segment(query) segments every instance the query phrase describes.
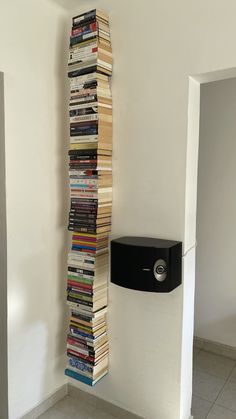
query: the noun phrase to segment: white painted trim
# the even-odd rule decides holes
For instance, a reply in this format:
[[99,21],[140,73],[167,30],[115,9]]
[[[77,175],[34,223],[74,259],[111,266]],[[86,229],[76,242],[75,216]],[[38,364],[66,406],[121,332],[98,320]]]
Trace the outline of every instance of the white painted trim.
[[197,196],[197,181],[198,159],[199,134],[200,112],[200,84],[190,77],[189,82],[189,94],[188,117],[186,169],[185,204],[185,232],[184,247],[183,270],[183,280],[184,284],[183,291],[183,313],[182,336],[181,373],[180,418],[188,418],[192,400],[192,347],[194,327],[194,299],[195,277],[195,262],[196,240],[196,218]]
[[192,354],[194,307],[195,281],[195,262],[196,232],[197,198],[198,157],[200,118],[200,94],[201,84],[228,79],[236,77],[236,66],[235,68],[221,69],[204,74],[192,75],[189,78],[189,93],[188,116],[187,150],[186,163],[185,207],[184,255],[183,262],[183,279],[184,283],[183,306],[182,356],[181,363],[181,390],[180,403],[181,417],[187,417],[191,403],[192,375]]
[[197,187],[198,165],[199,134],[200,124],[200,84],[190,76],[189,81],[189,95],[188,118],[188,131],[187,146],[186,169],[185,203],[185,246],[184,250],[185,254],[190,248],[196,247],[196,220],[197,198]]
[[63,398],[68,394],[68,386],[69,385],[65,384],[48,397],[45,399],[35,407],[23,416],[22,415],[21,419],[34,419],[38,417],[44,413],[50,408]]
[[232,68],[224,69],[220,69],[202,74],[194,75],[193,75],[189,77],[195,80],[195,81],[200,83],[201,84],[218,81],[224,80],[236,77],[236,68],[234,67]]

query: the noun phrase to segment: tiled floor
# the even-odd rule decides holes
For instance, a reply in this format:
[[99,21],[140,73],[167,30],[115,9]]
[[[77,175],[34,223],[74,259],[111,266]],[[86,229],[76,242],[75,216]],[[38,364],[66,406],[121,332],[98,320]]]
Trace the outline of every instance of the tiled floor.
[[[212,354],[201,350],[194,350],[194,357],[193,388],[192,413],[195,419],[236,419],[236,361],[217,355]],[[78,400],[67,395],[64,399],[59,402],[40,417],[40,419],[121,419],[121,415],[116,413],[115,408],[109,413],[101,408],[96,407],[93,401],[89,404],[82,400]],[[126,419],[123,415],[122,419]]]
[[[106,412],[102,409],[95,406],[93,402],[90,404],[86,403],[82,400],[78,400],[69,396],[67,396],[60,401],[54,406],[45,413],[37,418],[44,419],[121,419],[121,416],[116,416],[115,413],[110,414]],[[114,406],[114,411],[116,409]]]
[[236,419],[236,361],[231,360],[231,359],[209,353],[202,350],[195,350],[194,353],[193,389],[192,412],[194,419]]

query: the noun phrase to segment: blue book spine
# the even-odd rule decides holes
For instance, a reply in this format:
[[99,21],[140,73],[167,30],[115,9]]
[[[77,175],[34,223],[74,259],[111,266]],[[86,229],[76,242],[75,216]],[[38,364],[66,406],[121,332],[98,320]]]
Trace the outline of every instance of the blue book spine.
[[78,35],[71,35],[70,39],[71,38],[72,39],[76,38],[81,37],[84,35],[89,34],[95,31],[93,30],[95,29],[91,29],[90,27],[85,29],[84,28],[83,32],[82,32]]
[[91,339],[95,339],[93,335],[84,333],[79,331],[76,329],[72,327],[70,327],[70,330],[74,333],[83,337]]
[[92,247],[81,245],[73,245],[72,248],[72,250],[75,250],[80,248],[90,250],[95,250],[93,249],[97,246],[94,247]]
[[69,357],[69,362],[70,366],[84,372],[92,373],[93,371],[93,366],[77,359],[72,357],[70,359]]
[[93,382],[92,379],[91,379],[73,371],[69,369],[66,369],[65,372],[66,375],[72,378],[82,382],[88,385],[93,386]]

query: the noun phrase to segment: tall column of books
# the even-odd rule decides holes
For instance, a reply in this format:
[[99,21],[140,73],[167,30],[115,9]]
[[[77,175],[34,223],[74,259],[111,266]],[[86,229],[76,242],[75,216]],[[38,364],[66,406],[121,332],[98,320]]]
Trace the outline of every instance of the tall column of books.
[[70,79],[70,103],[69,107],[70,123],[69,169],[70,191],[70,201],[69,224],[68,228],[71,232],[71,248],[68,255],[67,300],[70,310],[70,319],[67,343],[68,366],[65,372],[68,376],[93,386],[100,379],[108,373],[108,365],[107,310],[108,265],[109,261],[108,246],[108,238],[111,227],[112,195],[112,99],[110,85],[110,80],[112,72],[112,53],[108,15],[98,10],[93,10],[73,18],[70,41],[68,71],[68,75]]

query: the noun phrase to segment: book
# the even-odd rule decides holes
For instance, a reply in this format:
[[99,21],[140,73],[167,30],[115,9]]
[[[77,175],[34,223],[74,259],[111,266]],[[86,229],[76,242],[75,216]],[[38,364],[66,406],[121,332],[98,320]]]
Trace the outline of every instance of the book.
[[83,24],[88,21],[97,17],[98,18],[106,23],[110,22],[109,21],[109,18],[107,14],[102,11],[98,9],[94,9],[90,11],[79,15],[72,18],[72,21],[73,27]]
[[93,386],[102,378],[106,375],[107,375],[108,371],[109,370],[105,370],[101,375],[101,376],[95,379],[90,378],[82,375],[77,372],[72,370],[72,369],[67,368],[65,371],[65,374],[70,377],[77,380],[82,382],[88,385]]

